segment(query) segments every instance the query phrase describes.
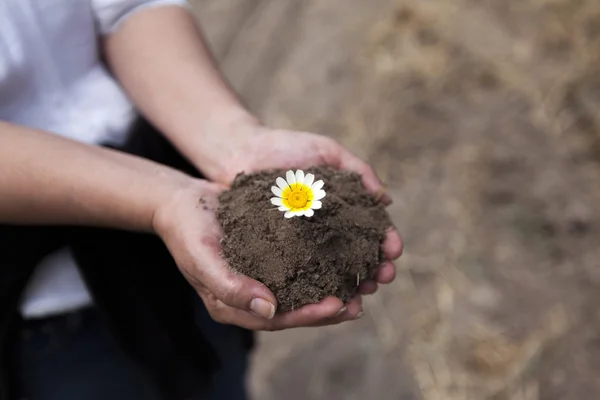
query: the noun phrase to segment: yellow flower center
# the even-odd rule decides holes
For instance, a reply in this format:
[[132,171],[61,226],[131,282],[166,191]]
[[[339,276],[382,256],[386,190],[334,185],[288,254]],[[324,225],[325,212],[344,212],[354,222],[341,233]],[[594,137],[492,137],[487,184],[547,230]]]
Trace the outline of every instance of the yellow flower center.
[[282,199],[283,204],[289,208],[293,211],[305,210],[309,209],[311,205],[314,198],[314,194],[312,190],[309,186],[302,184],[295,183],[289,186],[283,190]]

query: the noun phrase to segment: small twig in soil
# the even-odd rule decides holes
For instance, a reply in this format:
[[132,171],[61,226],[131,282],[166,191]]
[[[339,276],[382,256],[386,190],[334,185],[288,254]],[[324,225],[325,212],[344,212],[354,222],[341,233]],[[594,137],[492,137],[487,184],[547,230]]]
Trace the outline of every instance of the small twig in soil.
[[357,282],[356,286],[359,286],[360,282],[360,273],[357,273]]

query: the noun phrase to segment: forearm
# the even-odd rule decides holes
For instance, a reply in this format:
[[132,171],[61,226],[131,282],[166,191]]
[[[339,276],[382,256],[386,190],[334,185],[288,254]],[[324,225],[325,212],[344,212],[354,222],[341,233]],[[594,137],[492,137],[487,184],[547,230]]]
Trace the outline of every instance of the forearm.
[[232,135],[237,124],[256,123],[254,119],[243,106],[224,80],[215,64],[192,15],[182,8],[167,6],[143,11],[133,16],[105,40],[105,51],[112,70],[135,103],[148,118],[154,122],[186,157],[195,161],[209,178],[222,182]]
[[0,122],[0,211],[0,223],[27,224],[66,224],[100,226],[146,231],[152,230],[152,220],[156,208],[191,178],[173,170],[146,160],[103,148],[86,145],[46,133],[6,123]]

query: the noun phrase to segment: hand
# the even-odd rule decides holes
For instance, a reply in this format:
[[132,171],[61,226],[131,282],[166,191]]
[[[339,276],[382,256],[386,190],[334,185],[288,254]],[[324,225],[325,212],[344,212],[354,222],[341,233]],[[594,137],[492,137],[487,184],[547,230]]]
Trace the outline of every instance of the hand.
[[[274,168],[286,169],[310,167],[316,165],[326,165],[359,173],[362,177],[364,187],[386,205],[391,204],[391,199],[385,192],[382,184],[372,167],[331,138],[316,134],[286,130],[276,130],[267,128],[255,123],[245,123],[237,127],[230,142],[233,150],[229,157],[228,168],[223,175],[222,182],[229,184],[239,172],[252,172]],[[400,257],[403,249],[402,241],[397,231],[392,227],[387,233],[383,246],[386,260],[380,268],[374,281],[364,281],[359,288],[359,294],[371,294],[378,290],[378,284],[386,284],[392,282],[395,277],[395,268],[392,261]]]
[[318,304],[308,305],[292,312],[275,315],[276,299],[270,290],[263,284],[246,276],[232,272],[227,264],[221,257],[220,241],[222,232],[214,212],[217,202],[217,196],[225,187],[221,185],[201,180],[190,180],[190,185],[176,192],[169,201],[159,207],[154,214],[153,223],[154,229],[166,244],[183,275],[199,294],[213,319],[221,323],[237,325],[252,330],[278,330],[296,327],[334,324],[357,318],[362,309],[360,296],[355,298],[345,305],[338,298],[328,297]]

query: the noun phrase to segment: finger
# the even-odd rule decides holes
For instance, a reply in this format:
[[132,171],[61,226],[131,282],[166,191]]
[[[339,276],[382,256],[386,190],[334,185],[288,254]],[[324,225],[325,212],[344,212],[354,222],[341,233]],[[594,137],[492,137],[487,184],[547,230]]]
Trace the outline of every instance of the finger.
[[311,325],[313,327],[318,327],[323,326],[334,325],[358,319],[362,316],[363,312],[362,303],[362,296],[356,294],[346,305],[346,310],[341,314],[332,318],[327,319],[323,320]]
[[362,295],[368,295],[373,294],[378,290],[378,286],[376,282],[372,281],[366,281],[361,283],[358,289],[358,292]]
[[221,301],[205,287],[201,287],[198,293],[202,299],[207,310],[213,320],[220,323],[234,325],[247,329],[256,331],[265,330],[269,327],[269,320],[247,311],[241,310],[227,305]]
[[403,242],[399,234],[395,228],[389,228],[387,232],[382,246],[386,259],[390,260],[394,260],[399,258],[403,251]]
[[[265,320],[264,318],[258,317],[248,312],[231,307],[217,300],[210,305],[205,299],[205,296],[202,296],[212,317],[217,321],[226,324],[230,324],[242,327],[246,329],[257,331],[275,331],[300,327],[312,327],[330,325],[352,320],[357,319],[362,313],[362,297],[358,294],[346,304],[344,306],[342,301],[333,297],[329,297],[316,304],[308,305],[294,311],[277,315],[271,320]],[[324,308],[318,312],[317,308]]]
[[385,189],[382,183],[370,165],[344,148],[341,149],[340,156],[340,168],[358,172],[362,177],[363,183],[365,187],[370,193],[379,198],[379,201],[386,205],[391,204],[392,200],[389,195],[385,193]]
[[363,310],[362,303],[363,305],[363,299],[361,295],[357,293],[351,300],[347,302],[346,307],[347,307],[346,311],[344,315],[340,316],[341,318],[348,317],[348,320],[358,319],[362,314]]
[[310,326],[326,319],[333,318],[346,306],[340,299],[330,296],[322,300],[316,304],[310,304],[302,307],[294,311],[278,314],[269,322],[271,330],[278,330],[304,326]]
[[386,284],[391,283],[395,279],[396,273],[396,269],[394,265],[391,261],[386,261],[378,270],[375,277],[375,282],[382,284]]
[[341,300],[334,297],[328,297],[316,304],[312,304],[304,306],[294,311],[278,314],[272,320],[267,320],[255,316],[249,313],[222,304],[221,309],[218,311],[219,319],[224,320],[228,323],[243,327],[247,329],[256,330],[276,331],[300,327],[316,326],[324,321],[334,318],[341,313],[346,313],[347,307]]
[[268,330],[270,320],[258,316],[250,312],[231,307],[217,300],[218,306],[210,308],[207,306],[209,313],[214,320],[222,324],[233,325],[246,329],[254,331]]
[[251,312],[263,318],[270,319],[275,315],[277,301],[270,290],[263,284],[244,275],[234,273],[220,255],[219,236],[215,235],[201,237],[201,244],[195,257],[198,264],[204,267],[196,269],[201,278],[202,283],[223,303],[234,308]]

